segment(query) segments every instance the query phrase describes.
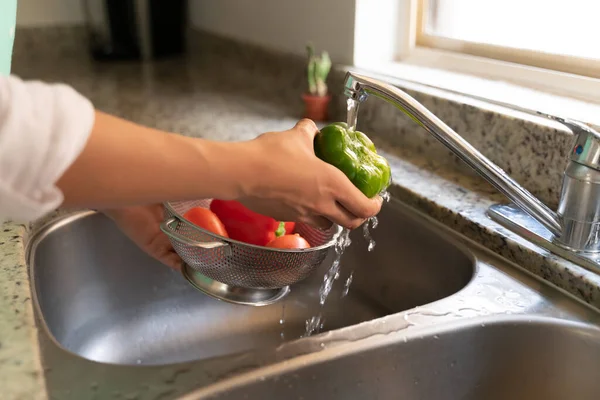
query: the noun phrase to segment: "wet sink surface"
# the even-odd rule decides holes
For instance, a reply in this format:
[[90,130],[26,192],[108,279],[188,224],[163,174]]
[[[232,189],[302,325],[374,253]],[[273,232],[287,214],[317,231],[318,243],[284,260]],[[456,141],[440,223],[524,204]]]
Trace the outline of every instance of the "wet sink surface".
[[[284,303],[259,308],[226,304],[195,291],[180,274],[161,266],[132,245],[106,218],[90,212],[63,219],[32,237],[28,250],[39,331],[40,351],[49,398],[65,400],[117,398],[156,399],[266,399],[277,398],[352,399],[543,399],[598,399],[600,362],[600,313],[540,279],[397,201],[385,206],[374,234],[377,246],[369,253],[361,232],[354,232],[353,244],[343,257],[341,275],[323,310],[319,309],[318,292],[328,261],[306,282],[295,286]],[[326,326],[322,333],[302,338],[306,319],[322,311]],[[354,269],[354,279],[348,296],[342,298],[343,282]]]
[[391,343],[389,339],[361,345],[341,356],[324,352],[319,359],[307,364],[299,360],[284,366],[276,366],[260,374],[251,374],[194,394],[184,399],[228,400],[239,399],[361,399],[384,400],[400,399],[415,400],[483,400],[525,399],[556,400],[571,399],[588,400],[597,399],[600,392],[598,369],[600,362],[600,329],[579,324],[540,319],[506,318],[501,320],[456,325],[434,330]]
[[[372,234],[378,245],[369,253],[361,231],[353,232],[353,244],[345,253],[342,260],[342,273],[323,310],[319,309],[318,290],[325,271],[331,263],[330,257],[309,280],[292,287],[291,293],[283,302],[265,307],[253,307],[232,305],[211,298],[193,289],[179,273],[162,266],[146,255],[121,234],[111,221],[99,214],[83,213],[60,222],[46,230],[37,238],[30,254],[30,266],[41,316],[50,334],[61,347],[86,359],[107,363],[130,365],[161,365],[221,356],[255,348],[277,346],[287,341],[298,339],[305,331],[305,320],[321,311],[324,316],[324,331],[343,328],[433,302],[458,292],[470,282],[475,270],[475,262],[472,256],[461,247],[411,218],[394,202],[383,208],[378,228]],[[342,299],[343,282],[350,271],[354,271],[354,279],[348,295]]]

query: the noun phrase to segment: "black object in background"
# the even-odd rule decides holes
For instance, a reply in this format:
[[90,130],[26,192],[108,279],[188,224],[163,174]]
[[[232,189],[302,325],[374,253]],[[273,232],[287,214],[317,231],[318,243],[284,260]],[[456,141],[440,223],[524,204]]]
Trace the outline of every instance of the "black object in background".
[[187,17],[187,0],[84,0],[84,4],[89,31],[91,53],[96,60],[132,60],[155,59],[180,54],[185,50],[185,36]]

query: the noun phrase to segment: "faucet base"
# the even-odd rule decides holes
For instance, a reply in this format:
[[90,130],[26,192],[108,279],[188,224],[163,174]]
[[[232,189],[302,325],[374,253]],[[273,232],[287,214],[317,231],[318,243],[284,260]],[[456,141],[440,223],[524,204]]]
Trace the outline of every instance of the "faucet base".
[[596,273],[600,273],[600,253],[590,253],[576,252],[557,243],[555,235],[528,214],[513,204],[495,204],[488,209],[487,214],[490,218],[512,232],[547,250],[552,253],[570,261],[588,270]]

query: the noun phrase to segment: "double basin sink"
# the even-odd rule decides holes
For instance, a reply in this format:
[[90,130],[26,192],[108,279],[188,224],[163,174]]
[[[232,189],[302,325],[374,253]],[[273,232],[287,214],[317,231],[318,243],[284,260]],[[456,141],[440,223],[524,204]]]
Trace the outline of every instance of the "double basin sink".
[[[319,288],[331,257],[307,280],[291,288],[291,293],[279,303],[262,307],[239,306],[219,301],[194,290],[179,273],[169,270],[139,250],[104,215],[84,211],[52,222],[33,236],[28,247],[28,261],[33,286],[41,354],[50,399],[339,399],[597,399],[600,395],[600,313],[393,199],[380,212],[379,225],[372,233],[377,247],[370,253],[359,229],[353,233],[353,244],[343,254],[341,274],[324,306],[319,305]],[[305,321],[321,313],[324,329],[311,336],[305,336]],[[354,278],[346,295],[344,283],[351,272]]]

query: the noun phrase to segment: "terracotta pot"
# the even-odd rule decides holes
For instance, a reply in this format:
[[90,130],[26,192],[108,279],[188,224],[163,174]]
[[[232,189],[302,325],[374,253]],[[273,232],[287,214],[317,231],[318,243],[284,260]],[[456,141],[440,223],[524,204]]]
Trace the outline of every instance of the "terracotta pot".
[[305,110],[304,117],[311,119],[314,121],[326,121],[328,117],[328,107],[331,100],[331,95],[323,96],[319,96],[307,94],[303,94],[302,97],[305,103]]

